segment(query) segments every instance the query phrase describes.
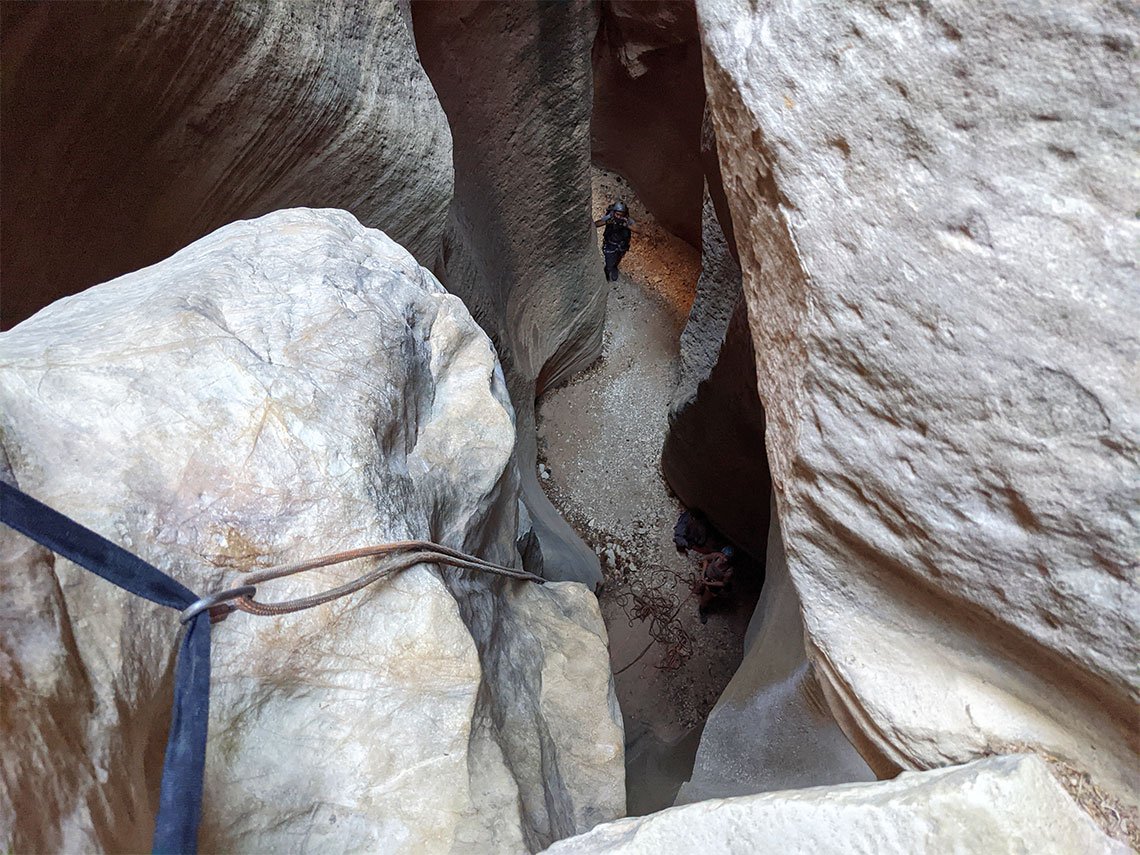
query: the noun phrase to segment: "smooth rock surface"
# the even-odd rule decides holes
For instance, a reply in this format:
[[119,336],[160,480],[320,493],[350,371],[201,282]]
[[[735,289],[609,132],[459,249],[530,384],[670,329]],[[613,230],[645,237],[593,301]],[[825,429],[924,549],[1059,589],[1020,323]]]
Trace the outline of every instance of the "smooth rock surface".
[[875,780],[874,773],[843,734],[828,709],[818,682],[805,654],[801,607],[789,574],[778,521],[773,514],[768,535],[764,585],[745,638],[744,659],[708,717],[702,732],[691,778],[680,789],[675,804],[779,790]]
[[[400,538],[429,538],[498,561],[514,561],[518,495],[511,407],[493,349],[466,309],[403,249],[342,211],[297,209],[226,226],[160,264],[60,301],[0,337],[0,435],[6,479],[202,592],[239,582],[239,571]],[[608,667],[605,631],[594,596],[575,583],[534,585],[421,565],[345,599],[278,619],[236,613],[214,627],[211,723],[201,844],[204,851],[518,852],[535,849],[624,813],[623,734]],[[4,528],[0,648],[5,697],[0,786],[0,846],[16,851],[143,851],[149,848],[170,700],[176,616],[119,590]],[[314,593],[363,573],[363,561],[267,583],[259,597],[271,602]]]
[[441,255],[433,269],[450,291],[460,296],[497,347],[518,421],[518,459],[522,492],[542,548],[547,576],[595,585],[602,579],[597,558],[550,504],[537,481],[534,398],[595,361],[600,356],[606,293],[590,210],[590,44],[596,29],[596,8],[585,0],[560,3],[485,3],[468,0],[415,0],[411,3],[417,47],[445,111],[453,135],[456,184]]
[[742,264],[773,478],[792,578],[803,605],[809,656],[840,724],[878,773],[934,767],[1030,746],[1064,760],[1120,799],[1135,802],[1139,788],[1136,717],[1140,694],[1140,592],[1137,580],[1140,534],[1140,282],[1136,275],[1140,174],[1135,169],[1135,11],[1126,5],[944,2],[815,4],[698,2],[710,104]]
[[150,2],[15,2],[0,3],[4,108],[0,118],[0,145],[3,149],[0,277],[4,283],[2,325],[6,329],[58,298],[164,258],[225,223],[296,205],[346,208],[368,226],[380,228],[428,265],[438,251],[452,189],[451,141],[444,114],[417,57],[411,33],[396,0],[271,0],[220,4],[154,0]]
[[855,852],[931,855],[1046,853],[1060,855],[1126,855],[1129,848],[1105,836],[1069,798],[1038,757],[1017,755],[977,761],[968,765],[927,772],[903,774],[893,781],[815,788],[701,802],[639,818],[624,819],[599,826],[587,834],[559,842],[545,851],[547,855],[601,855],[605,853],[660,855],[778,852],[788,855],[844,855]]

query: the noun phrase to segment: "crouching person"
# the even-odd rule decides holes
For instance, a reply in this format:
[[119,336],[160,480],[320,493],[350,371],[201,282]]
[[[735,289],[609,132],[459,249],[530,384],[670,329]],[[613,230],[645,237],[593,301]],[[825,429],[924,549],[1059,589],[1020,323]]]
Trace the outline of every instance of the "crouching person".
[[729,596],[734,570],[732,563],[735,553],[731,546],[725,546],[721,551],[708,554],[700,559],[698,565],[698,574],[692,590],[700,597],[698,611],[702,625],[707,622],[707,611],[714,601]]

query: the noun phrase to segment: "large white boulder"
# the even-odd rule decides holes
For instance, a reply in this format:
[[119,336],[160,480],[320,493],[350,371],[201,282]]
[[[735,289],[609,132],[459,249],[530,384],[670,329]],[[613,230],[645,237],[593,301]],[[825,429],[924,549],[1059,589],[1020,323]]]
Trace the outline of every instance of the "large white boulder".
[[[464,308],[400,246],[341,211],[296,209],[226,226],[161,263],[58,302],[0,337],[0,442],[6,479],[203,593],[239,582],[242,570],[397,539],[430,538],[502,563],[514,560],[518,496],[512,412],[492,345]],[[593,595],[576,583],[537,585],[422,565],[355,595],[309,611],[270,619],[237,613],[214,627],[210,733],[201,846],[207,851],[517,852],[535,849],[624,813],[623,734],[609,675],[605,630]],[[0,532],[0,618],[5,708],[0,785],[0,846],[16,851],[142,851],[149,847],[168,713],[178,615],[131,596],[6,529]],[[320,591],[360,574],[362,561],[265,584],[259,597],[274,602]]]
[[989,758],[963,766],[921,773],[906,773],[891,781],[821,787],[705,801],[649,815],[606,823],[583,835],[556,843],[543,855],[710,855],[779,852],[783,855],[848,855],[855,852],[919,855],[1023,855],[1127,855],[1128,847],[1106,836],[1089,817],[1072,802],[1041,760],[1030,755]]
[[1001,2],[979,4],[699,0],[707,87],[743,271],[767,427],[766,440],[792,579],[802,602],[809,654],[832,709],[852,741],[881,775],[1029,748],[1056,755],[1123,800],[1136,801],[1140,780],[1135,726],[1140,690],[1140,516],[1140,282],[1136,275],[1140,174],[1135,167],[1135,12],[1128,4]]

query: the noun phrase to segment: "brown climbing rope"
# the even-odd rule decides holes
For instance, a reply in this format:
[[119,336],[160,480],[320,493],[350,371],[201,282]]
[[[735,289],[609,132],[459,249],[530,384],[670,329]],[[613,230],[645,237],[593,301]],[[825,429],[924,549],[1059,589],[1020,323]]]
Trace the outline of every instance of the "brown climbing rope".
[[[422,563],[433,563],[468,569],[543,584],[545,580],[533,574],[490,562],[445,546],[427,541],[400,541],[335,553],[291,564],[277,566],[245,575],[242,585],[201,598],[182,613],[182,623],[186,622],[202,611],[208,609],[214,622],[224,619],[228,614],[236,610],[262,616],[282,615],[314,607],[353,593],[381,579]],[[318,594],[279,603],[263,603],[253,599],[258,584],[309,570],[367,557],[381,557],[380,565],[352,581]]]
[[[613,675],[616,676],[624,672],[638,662],[649,650],[653,644],[663,640],[653,636],[643,650],[631,661],[619,669],[613,671]],[[673,612],[665,622],[666,626],[672,622],[685,604],[693,595],[692,590],[689,595],[682,599]],[[672,648],[676,645],[671,645],[666,654],[672,653]],[[678,663],[677,668],[682,663]],[[674,670],[670,668],[668,670]]]

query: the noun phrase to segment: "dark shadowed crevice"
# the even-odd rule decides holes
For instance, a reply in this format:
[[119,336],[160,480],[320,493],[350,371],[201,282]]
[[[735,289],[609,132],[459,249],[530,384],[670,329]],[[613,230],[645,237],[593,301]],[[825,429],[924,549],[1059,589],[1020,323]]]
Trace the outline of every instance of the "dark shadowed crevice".
[[544,571],[549,578],[581,581],[593,586],[600,580],[597,559],[553,508],[538,485],[535,474],[534,398],[546,385],[560,381],[593,362],[599,354],[606,293],[593,254],[589,207],[590,45],[597,27],[593,5],[585,2],[523,4],[417,1],[411,4],[417,47],[452,129],[456,182],[441,255],[433,270],[448,289],[461,297],[497,348],[517,419],[517,458],[523,499],[542,547]]

